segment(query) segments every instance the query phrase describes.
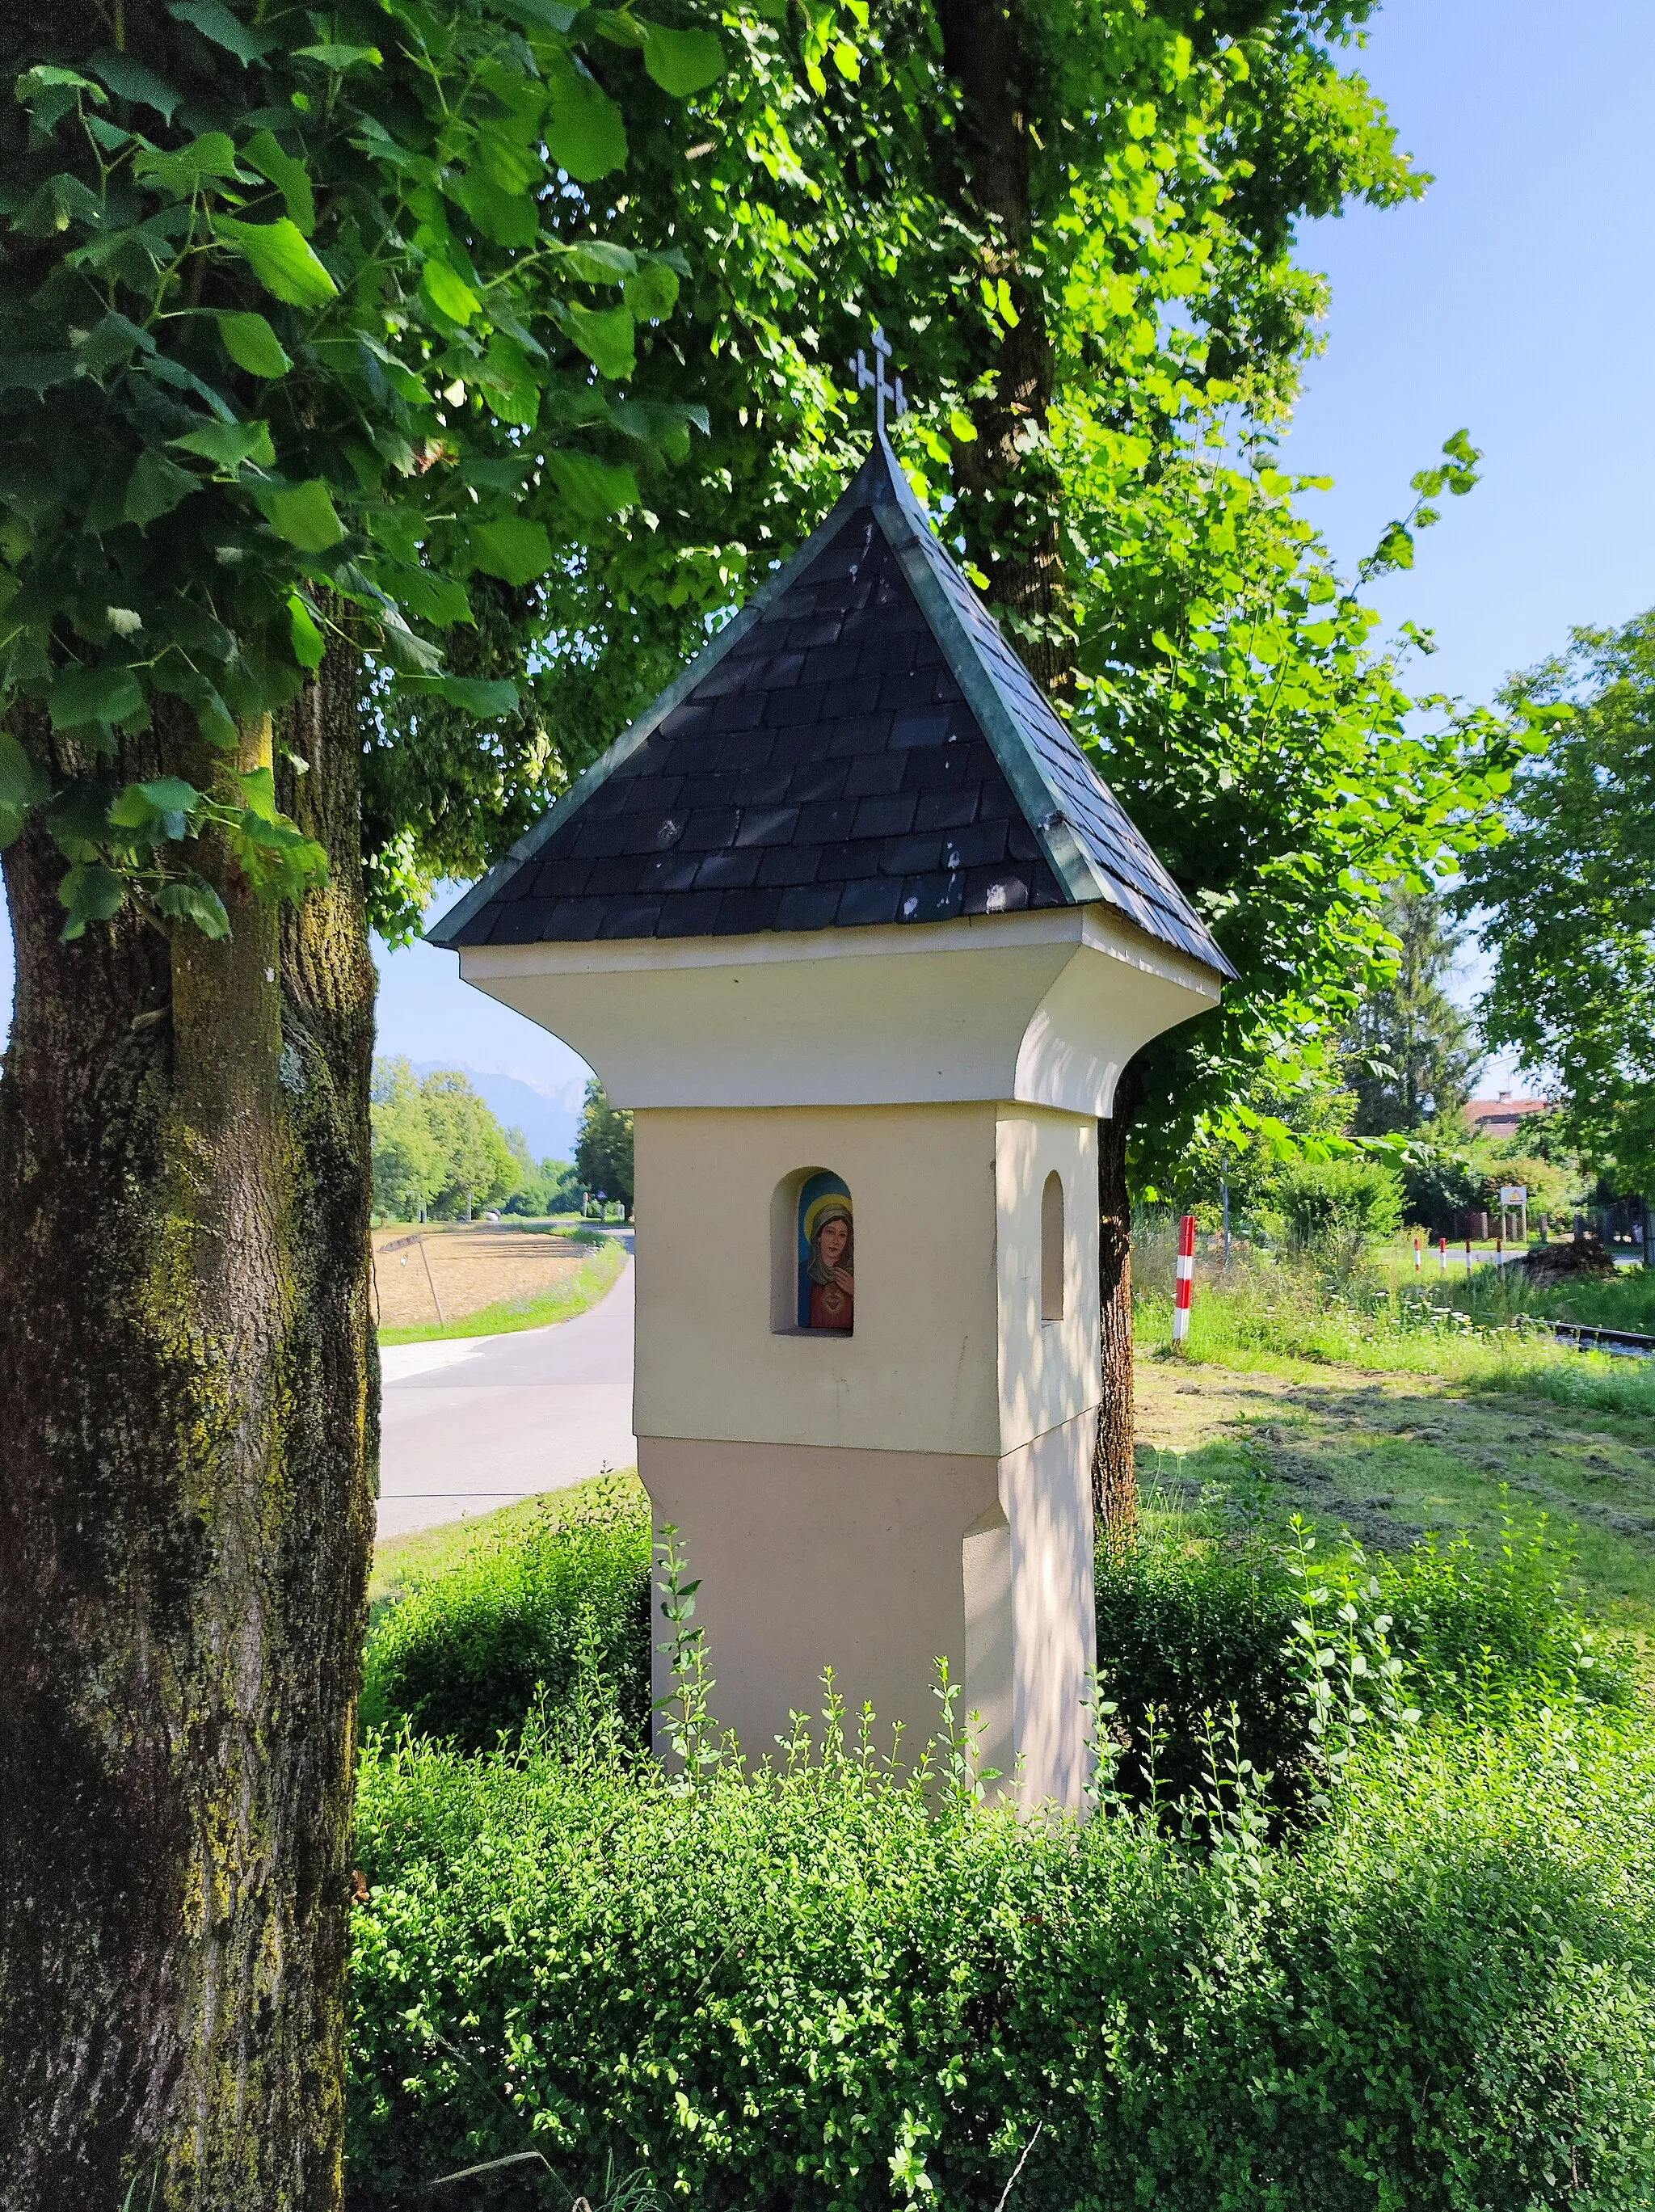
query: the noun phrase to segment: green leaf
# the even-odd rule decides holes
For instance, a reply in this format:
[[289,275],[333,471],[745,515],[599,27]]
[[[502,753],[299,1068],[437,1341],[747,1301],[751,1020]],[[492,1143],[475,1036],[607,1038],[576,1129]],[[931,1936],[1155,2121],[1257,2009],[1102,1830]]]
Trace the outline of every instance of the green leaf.
[[175,388],[190,392],[203,399],[221,421],[234,422],[239,417],[225,397],[184,366],[159,353],[145,359],[137,365],[143,374]]
[[104,104],[99,88],[84,76],[71,70],[56,65],[43,64],[33,66],[16,80],[15,96],[19,103],[26,105],[34,91],[49,88],[89,91],[96,100]]
[[539,208],[531,192],[506,192],[480,172],[473,171],[445,179],[445,193],[466,211],[486,235],[501,246],[524,246],[534,243],[539,233]]
[[201,487],[201,478],[168,459],[160,450],[152,448],[142,454],[129,481],[124,497],[123,512],[125,520],[142,527],[173,509]]
[[558,309],[558,319],[573,342],[594,363],[603,376],[619,380],[632,375],[635,368],[634,318],[625,307],[594,312],[573,302],[565,302]]
[[482,305],[477,295],[445,261],[427,258],[421,272],[421,284],[428,300],[447,319],[462,325],[470,322]]
[[415,634],[396,605],[381,608],[381,648],[395,670],[403,674],[430,674],[440,671],[441,653],[436,645]]
[[619,283],[633,275],[639,266],[637,257],[631,250],[609,241],[596,239],[573,243],[562,258],[565,271],[580,281],[594,283]]
[[210,940],[227,939],[231,933],[230,921],[219,894],[211,885],[197,877],[173,878],[161,884],[154,894],[156,908],[167,918],[191,922]]
[[76,106],[78,94],[84,92],[100,106],[108,104],[102,88],[72,70],[49,64],[39,64],[18,77],[15,82],[15,99],[29,111],[33,129],[43,137],[52,133],[64,116]]
[[663,321],[673,313],[679,294],[679,279],[673,270],[656,262],[647,262],[627,280],[622,295],[627,307],[638,321]]
[[324,42],[299,47],[294,50],[297,56],[315,60],[331,70],[342,72],[359,64],[379,67],[383,62],[382,53],[377,46]]
[[124,665],[84,666],[76,665],[62,669],[53,682],[48,697],[49,719],[53,728],[81,728],[95,723],[117,724],[142,711],[144,696],[131,669]]
[[178,777],[168,777],[126,786],[107,808],[107,820],[112,826],[145,832],[151,842],[178,842],[185,836],[191,816],[200,803],[201,794],[194,786]]
[[94,377],[114,367],[130,362],[136,352],[153,354],[156,344],[151,334],[118,312],[104,315],[76,343],[76,356],[81,369]]
[[593,30],[610,42],[631,51],[641,50],[645,42],[645,27],[631,14],[623,10],[591,8],[582,30]]
[[108,921],[118,912],[124,901],[126,887],[121,877],[107,867],[96,862],[73,866],[67,872],[59,888],[59,902],[70,911],[61,935],[65,940],[73,941],[83,935],[87,922]]
[[646,73],[670,94],[679,99],[705,88],[724,72],[725,62],[721,43],[714,33],[701,29],[677,30],[644,21],[644,53]]
[[241,21],[220,0],[173,0],[167,12],[176,20],[189,23],[210,41],[233,54],[245,65],[258,61],[264,54],[284,42],[280,33],[260,33]]
[[517,685],[508,681],[493,681],[444,675],[438,679],[441,695],[450,703],[482,720],[494,720],[514,711],[520,702]]
[[598,521],[637,504],[639,495],[636,477],[632,469],[607,464],[585,453],[552,451],[544,457],[544,470],[563,503],[579,521]]
[[575,5],[562,4],[562,0],[498,0],[501,12],[512,20],[532,27],[550,28],[560,34],[567,33],[584,9],[585,0]]
[[21,812],[43,803],[50,796],[51,786],[43,771],[34,763],[19,740],[9,732],[0,729],[0,805]]
[[312,236],[315,222],[314,203],[310,177],[302,161],[285,153],[270,131],[261,131],[247,143],[241,158],[282,191],[290,219],[306,240]]
[[292,489],[263,492],[258,503],[267,520],[282,538],[302,552],[320,554],[343,540],[346,532],[335,508],[327,483],[318,477]]
[[55,386],[70,380],[79,373],[76,357],[70,352],[54,354],[15,354],[8,358],[0,356],[0,392],[13,389],[29,391],[38,394]]
[[396,576],[396,593],[406,611],[437,628],[470,623],[473,620],[466,591],[457,580],[422,569],[403,570]]
[[628,146],[620,111],[592,78],[567,56],[561,56],[561,67],[548,65],[547,78],[549,102],[544,125],[546,143],[552,160],[578,182],[591,182],[625,166]]
[[281,819],[275,793],[273,770],[267,766],[239,773],[235,779],[245,805],[251,812],[263,821],[275,823]]
[[242,465],[250,462],[264,469],[274,466],[276,456],[269,425],[261,420],[231,425],[215,422],[169,441],[169,445],[212,460],[224,474],[234,477]]
[[287,216],[270,223],[252,224],[220,216],[215,221],[215,234],[239,249],[246,257],[263,288],[278,301],[300,307],[313,307],[336,295],[337,287],[295,224]]
[[128,56],[106,51],[99,54],[89,65],[109,88],[120,99],[154,108],[169,123],[183,96],[140,62]]
[[521,347],[502,332],[495,331],[483,365],[472,372],[476,382],[488,392],[500,419],[532,427],[538,416],[541,389]]
[[226,132],[212,131],[203,135],[179,149],[165,151],[142,147],[133,161],[134,174],[146,178],[179,198],[186,198],[199,187],[203,179],[235,178],[236,154],[233,142]]
[[475,565],[482,571],[519,588],[545,573],[554,563],[550,540],[543,525],[519,518],[510,517],[470,527],[468,540]]
[[295,592],[288,600],[294,656],[301,666],[312,670],[320,665],[325,653],[325,640],[304,599]]
[[231,361],[248,373],[266,380],[281,377],[291,368],[292,363],[266,319],[255,312],[221,313],[217,318],[220,337]]
[[54,175],[42,183],[14,219],[10,228],[21,235],[45,239],[66,230],[75,222],[95,228],[102,222],[103,209],[96,198],[78,179],[67,173]]

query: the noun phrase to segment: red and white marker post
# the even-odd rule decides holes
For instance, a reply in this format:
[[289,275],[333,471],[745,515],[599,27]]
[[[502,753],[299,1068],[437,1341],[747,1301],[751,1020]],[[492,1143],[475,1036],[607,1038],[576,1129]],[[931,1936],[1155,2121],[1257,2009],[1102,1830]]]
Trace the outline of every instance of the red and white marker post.
[[1175,1297],[1173,1326],[1173,1340],[1175,1346],[1185,1341],[1189,1332],[1196,1241],[1196,1218],[1191,1213],[1180,1217],[1179,1250],[1176,1266]]
[[1422,1237],[1416,1234],[1413,1240],[1414,1264],[1415,1271],[1417,1275],[1422,1267]]

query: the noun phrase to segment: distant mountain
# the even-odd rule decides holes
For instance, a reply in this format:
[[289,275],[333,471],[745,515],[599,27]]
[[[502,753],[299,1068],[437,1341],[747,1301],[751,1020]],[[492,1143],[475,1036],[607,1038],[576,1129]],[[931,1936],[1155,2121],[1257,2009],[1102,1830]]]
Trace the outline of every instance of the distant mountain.
[[584,1092],[584,1079],[575,1079],[553,1091],[545,1091],[518,1077],[478,1071],[458,1060],[415,1062],[415,1073],[421,1077],[446,1069],[458,1068],[505,1127],[520,1127],[537,1162],[548,1157],[565,1161],[572,1159]]

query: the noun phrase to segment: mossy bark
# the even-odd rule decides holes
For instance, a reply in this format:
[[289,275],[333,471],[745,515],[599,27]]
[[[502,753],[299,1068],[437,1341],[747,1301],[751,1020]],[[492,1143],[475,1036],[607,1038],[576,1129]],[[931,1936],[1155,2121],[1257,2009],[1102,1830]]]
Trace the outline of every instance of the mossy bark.
[[[370,1312],[368,1102],[374,988],[361,895],[356,666],[340,653],[281,720],[275,752],[282,803],[331,855],[332,886],[278,915],[254,899],[227,858],[203,850],[234,924],[224,944],[124,914],[71,945],[60,941],[62,857],[34,830],[4,855],[18,974],[14,1025],[0,1086],[0,2200],[10,2212],[114,2211],[133,2177],[165,2207],[317,2212],[339,2205],[354,1735],[376,1487],[378,1376]],[[163,728],[128,744],[123,775],[190,757],[190,732]]]

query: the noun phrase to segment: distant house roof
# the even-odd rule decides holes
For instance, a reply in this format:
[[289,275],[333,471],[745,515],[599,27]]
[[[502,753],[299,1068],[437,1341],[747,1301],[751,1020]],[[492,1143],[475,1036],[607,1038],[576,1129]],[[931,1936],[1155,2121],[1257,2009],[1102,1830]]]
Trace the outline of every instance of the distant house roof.
[[1031,908],[1108,903],[1152,938],[1228,978],[1235,970],[1100,780],[943,546],[882,436],[822,527],[557,804],[430,932],[431,941],[452,947],[616,939],[678,938],[927,921]]
[[1514,1127],[1526,1116],[1551,1110],[1555,1102],[1544,1098],[1513,1097],[1507,1092],[1494,1099],[1472,1100],[1463,1109],[1464,1117],[1473,1131]]

